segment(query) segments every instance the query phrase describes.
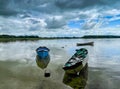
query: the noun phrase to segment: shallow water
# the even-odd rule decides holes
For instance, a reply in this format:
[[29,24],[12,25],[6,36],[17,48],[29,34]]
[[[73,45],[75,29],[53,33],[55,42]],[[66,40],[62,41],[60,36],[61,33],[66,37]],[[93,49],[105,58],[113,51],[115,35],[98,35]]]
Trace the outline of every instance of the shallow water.
[[[73,89],[69,86],[64,84],[63,81],[64,73],[65,73],[62,67],[67,60],[72,56],[77,48],[81,48],[82,47],[77,47],[76,44],[78,42],[87,42],[94,41],[94,46],[83,46],[88,49],[89,53],[88,68],[88,78],[87,82],[86,87],[85,89],[119,89],[120,87],[119,83],[120,81],[120,69],[119,71],[120,65],[120,52],[119,47],[120,49],[120,45],[119,43],[120,39],[63,39],[61,40],[48,40],[30,41],[16,42],[0,43],[0,89]],[[47,46],[50,50],[50,59],[51,59],[46,69],[42,69],[37,66],[35,58],[36,58],[36,54],[35,49],[40,46]],[[49,70],[51,74],[50,78],[45,78],[44,76],[44,72],[45,70]]]

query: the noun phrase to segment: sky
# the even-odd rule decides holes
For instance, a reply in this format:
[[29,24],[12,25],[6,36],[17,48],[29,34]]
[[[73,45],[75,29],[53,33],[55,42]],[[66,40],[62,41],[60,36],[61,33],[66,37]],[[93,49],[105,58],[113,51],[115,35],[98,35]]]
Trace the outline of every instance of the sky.
[[80,36],[78,37],[85,35],[120,35],[120,9],[119,4],[120,6],[120,0],[0,0],[0,34],[19,35],[36,35],[44,37],[48,37],[55,36],[59,37],[64,36]]

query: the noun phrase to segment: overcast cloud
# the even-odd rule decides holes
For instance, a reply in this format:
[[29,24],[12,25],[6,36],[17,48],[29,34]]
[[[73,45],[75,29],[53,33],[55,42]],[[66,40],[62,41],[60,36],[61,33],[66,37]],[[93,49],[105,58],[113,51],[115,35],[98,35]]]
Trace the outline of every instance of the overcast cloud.
[[[120,0],[0,0],[0,34],[4,34],[23,35],[30,35],[49,36],[79,36],[87,33],[88,34],[92,34],[90,33],[96,34],[99,32],[108,34],[108,31],[112,34],[113,31],[109,30],[114,28],[110,28],[108,29],[102,25],[109,24],[110,21],[119,20],[120,20],[120,10],[119,3],[120,5]],[[74,21],[74,22],[82,20],[84,21],[81,26],[80,28],[72,28],[68,26],[68,24],[70,21]],[[117,30],[119,26],[117,27],[115,27],[114,30],[115,32]],[[104,28],[105,30],[106,31],[101,32],[101,26],[103,30]],[[115,34],[116,33],[114,32],[113,34]],[[108,16],[110,17],[105,17]]]

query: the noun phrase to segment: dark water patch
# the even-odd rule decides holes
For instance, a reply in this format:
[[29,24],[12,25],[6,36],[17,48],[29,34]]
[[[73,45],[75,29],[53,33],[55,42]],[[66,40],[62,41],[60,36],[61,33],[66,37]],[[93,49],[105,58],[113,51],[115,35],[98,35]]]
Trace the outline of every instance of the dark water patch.
[[39,87],[38,85],[36,89],[72,89],[59,82],[53,80],[45,79],[46,80],[42,80],[42,81],[39,85]]
[[[113,71],[108,71],[110,72],[106,71],[110,69],[104,68],[94,68],[90,67],[89,69],[88,76],[89,77],[87,87],[86,89],[119,89],[120,85],[116,82],[120,82],[120,80],[118,79],[112,78],[113,75],[114,77]],[[112,74],[109,74],[110,73]]]
[[25,66],[23,62],[23,65],[21,62],[21,64],[18,62],[4,61],[0,61],[0,72],[1,70],[0,77],[1,81],[0,82],[0,89],[9,89],[7,88],[12,89],[21,89],[25,88],[28,89],[29,86],[29,89],[34,89],[31,87],[33,87],[37,84],[39,80],[38,77],[43,76],[41,75],[40,74],[40,70],[36,68],[29,65]]
[[12,89],[57,89],[55,88],[60,89],[70,89],[70,88],[62,83],[63,76],[64,72],[61,65],[57,65],[57,66],[53,64],[50,66],[49,66],[48,70],[49,68],[51,72],[51,76],[49,78],[45,78],[44,75],[44,70],[40,69],[37,65],[29,63],[30,64],[26,63],[17,61],[0,61],[0,80],[1,78],[0,83],[0,89],[9,89],[7,88]]

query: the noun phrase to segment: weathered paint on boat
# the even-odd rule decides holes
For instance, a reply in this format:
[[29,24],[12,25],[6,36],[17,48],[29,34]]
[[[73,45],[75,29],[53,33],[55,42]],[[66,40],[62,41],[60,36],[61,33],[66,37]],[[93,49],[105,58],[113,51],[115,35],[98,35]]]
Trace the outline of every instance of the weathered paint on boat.
[[[85,66],[88,60],[88,51],[86,49],[82,48],[82,50],[84,50],[84,52],[81,52],[81,54],[79,54],[77,57],[75,56],[76,55],[76,53],[65,64],[63,68],[65,70],[65,72],[71,74],[77,73],[78,71],[82,70],[82,68]],[[81,50],[80,48],[79,51]],[[85,53],[85,54],[84,54]],[[83,54],[84,54],[84,55]]]
[[49,56],[49,52],[50,50],[46,47],[40,47],[36,49],[37,54],[39,57],[39,59],[43,59],[43,60],[47,58]]

